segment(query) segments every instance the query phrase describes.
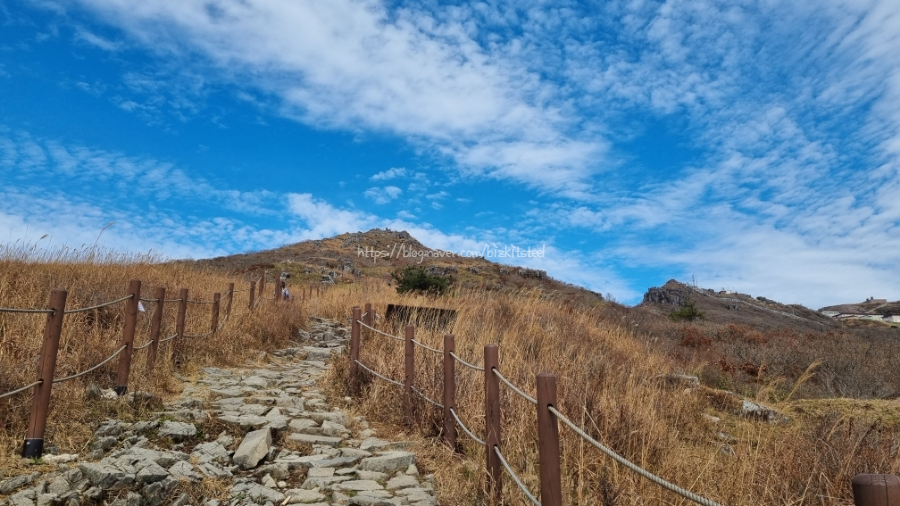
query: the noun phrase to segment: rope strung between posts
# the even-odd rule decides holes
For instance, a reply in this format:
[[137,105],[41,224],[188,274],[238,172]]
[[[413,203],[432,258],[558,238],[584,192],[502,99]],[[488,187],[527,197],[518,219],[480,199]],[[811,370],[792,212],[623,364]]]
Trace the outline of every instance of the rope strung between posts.
[[358,360],[354,360],[357,364],[367,371],[378,377],[395,385],[402,387],[404,386],[402,383],[398,382],[380,374],[371,369],[362,363]]
[[443,405],[433,400],[428,397],[422,392],[413,386],[412,389],[417,395],[426,401],[437,407],[438,407],[442,409],[445,407]]
[[160,344],[171,340],[176,338],[177,336],[178,338],[178,334],[176,334],[171,336],[160,340]]
[[439,354],[443,354],[443,350],[439,350],[434,348],[432,348],[414,339],[412,341],[414,344],[424,348],[435,353]]
[[239,293],[242,292],[249,291],[249,288],[245,288],[245,289],[234,290],[231,292],[235,293]]
[[453,352],[450,352],[450,354],[455,360],[468,367],[475,370],[484,372],[484,368],[480,367],[474,365],[469,363],[462,359]]
[[104,303],[89,307],[76,309],[66,310],[63,314],[70,314],[88,311],[101,308],[115,304],[132,298],[135,296],[132,294],[116,300]]
[[687,499],[704,506],[723,506],[718,503],[693,493],[685,489],[671,483],[647,471],[626,459],[597,441],[585,433],[582,429],[577,426],[552,406],[548,406],[548,409],[561,421],[567,425],[577,434],[589,443],[601,450],[605,454],[619,463],[660,486],[678,494]]
[[215,303],[215,301],[192,300],[191,300],[190,299],[186,302],[194,304],[203,304],[210,305]]
[[534,505],[541,506],[541,504],[531,493],[525,486],[511,468],[496,445],[492,448],[497,455],[507,472],[523,493]]
[[537,400],[534,398],[528,395],[512,383],[505,378],[496,368],[492,368],[492,372],[504,383],[511,389],[516,393],[525,399],[533,404],[537,405]]
[[127,345],[122,345],[118,350],[106,359],[98,364],[86,370],[76,374],[69,376],[61,378],[55,379],[53,381],[54,384],[59,383],[85,375],[97,369],[110,361],[117,356],[124,350],[127,348]]
[[180,298],[176,298],[178,299],[165,299],[164,302],[180,302],[184,299]]
[[51,309],[27,309],[5,308],[0,308],[0,312],[5,313],[55,313],[55,310]]
[[360,320],[357,320],[357,324],[358,323],[362,326],[367,328],[377,333],[397,340],[404,341],[405,341],[405,338],[400,337],[390,334],[384,332],[367,325]]
[[456,413],[454,408],[450,408],[450,412],[459,426],[469,437],[482,446],[486,446],[486,443],[473,434],[465,425],[460,419]]
[[159,299],[157,298],[151,299],[143,298],[139,298],[139,300],[144,302],[153,303],[159,302]]
[[148,347],[155,341],[153,340],[150,341],[139,347],[135,347],[134,346],[133,351],[138,351]]
[[25,391],[39,384],[43,383],[43,380],[38,380],[38,381],[13,391],[2,394],[0,394],[0,399],[20,393]]

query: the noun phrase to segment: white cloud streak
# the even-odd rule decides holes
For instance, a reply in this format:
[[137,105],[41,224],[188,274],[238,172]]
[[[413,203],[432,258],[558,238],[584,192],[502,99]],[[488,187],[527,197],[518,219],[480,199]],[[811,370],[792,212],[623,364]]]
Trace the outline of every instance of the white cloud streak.
[[135,4],[126,0],[82,0],[77,2],[128,33],[136,42],[168,58],[198,54],[236,82],[244,79],[281,100],[283,114],[317,126],[355,130],[362,128],[400,135],[431,151],[452,157],[466,174],[509,179],[545,190],[575,194],[589,190],[589,179],[607,148],[601,137],[573,138],[573,119],[552,102],[553,88],[543,84],[537,74],[512,61],[495,59],[470,37],[466,26],[452,20],[440,21],[424,12],[408,9],[389,11],[377,0],[337,0],[321,3],[222,0],[215,2],[168,0]]

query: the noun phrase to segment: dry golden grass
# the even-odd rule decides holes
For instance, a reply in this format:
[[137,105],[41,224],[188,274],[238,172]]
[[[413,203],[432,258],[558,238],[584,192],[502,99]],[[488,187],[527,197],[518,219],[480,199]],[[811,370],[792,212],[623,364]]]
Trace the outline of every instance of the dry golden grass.
[[[624,328],[606,315],[576,311],[562,302],[527,290],[514,293],[459,291],[435,300],[415,295],[398,296],[386,283],[372,279],[364,283],[325,288],[291,287],[297,301],[276,309],[270,302],[248,317],[245,293],[236,294],[234,319],[212,340],[186,341],[184,373],[189,376],[206,364],[242,364],[258,350],[284,346],[308,314],[348,321],[351,306],[372,302],[380,315],[388,302],[452,308],[460,311],[453,327],[459,356],[480,365],[485,343],[500,345],[500,370],[509,379],[533,395],[535,373],[547,371],[559,375],[559,408],[594,437],[629,459],[671,481],[724,504],[851,504],[850,478],[859,472],[898,473],[898,404],[894,401],[803,400],[773,405],[793,418],[792,423],[775,425],[738,418],[702,388],[690,393],[661,389],[653,378],[675,370],[674,362],[654,348],[653,342]],[[0,307],[45,307],[50,289],[60,287],[70,290],[69,308],[118,298],[133,278],[144,281],[143,296],[150,297],[155,286],[191,288],[191,298],[208,299],[232,281],[243,287],[246,280],[181,264],[159,264],[142,257],[45,258],[38,262],[0,255]],[[442,505],[483,504],[484,450],[460,433],[461,454],[453,453],[432,439],[439,434],[440,413],[422,403],[416,427],[402,427],[399,389],[376,379],[367,385],[364,398],[349,407],[368,417],[382,436],[392,431],[414,442],[422,472],[435,472]],[[573,505],[686,504],[684,500],[617,466],[562,425],[564,503]],[[59,385],[54,391],[47,442],[67,452],[80,452],[90,437],[91,424],[107,416],[138,417],[137,409],[118,403],[83,402],[87,383],[113,387],[115,367],[112,363],[85,379]],[[121,335],[121,309],[104,314],[66,317],[58,369],[60,374],[82,370],[113,352]],[[0,393],[33,381],[44,317],[39,315],[0,315]],[[533,492],[539,491],[534,407],[501,386],[503,409],[503,453]],[[30,394],[0,400],[0,468],[17,466],[14,450],[22,441]],[[483,375],[458,365],[457,411],[476,434],[483,434]],[[364,335],[361,357],[370,366],[394,378],[402,379],[403,343],[379,336]],[[172,381],[169,351],[163,345],[157,372],[148,374],[139,351],[135,358],[131,387],[167,396],[180,390],[180,382]],[[434,399],[441,400],[440,357],[417,347],[417,387]],[[194,306],[189,314],[188,333],[203,333],[209,326],[209,306]],[[342,395],[349,363],[344,356],[336,361],[328,380],[330,388]],[[416,338],[435,348],[442,348],[442,332],[418,331]],[[526,504],[512,482],[506,479],[504,496],[509,504]],[[146,342],[149,313],[142,313],[136,343]],[[167,311],[164,336],[172,332],[174,311]],[[717,425],[703,419],[703,412],[722,418]],[[724,440],[716,433],[726,433],[733,439]]]
[[[142,298],[152,298],[156,287],[165,287],[169,299],[178,298],[178,289],[189,288],[189,299],[211,300],[214,292],[226,293],[228,282],[234,282],[236,291],[246,287],[254,273],[241,277],[175,264],[158,263],[152,256],[129,256],[85,250],[72,252],[62,250],[41,254],[8,247],[0,250],[0,307],[25,308],[47,308],[51,288],[68,290],[67,309],[86,307],[123,297],[130,279],[142,280]],[[129,385],[129,391],[144,390],[165,398],[181,391],[182,382],[173,379],[172,345],[178,346],[181,363],[178,374],[192,376],[203,366],[242,364],[257,351],[285,347],[305,319],[304,309],[296,304],[266,300],[251,313],[247,306],[248,292],[241,292],[234,295],[232,315],[219,332],[207,338],[176,340],[160,344],[155,370],[147,371],[147,349],[134,352]],[[117,358],[82,378],[54,385],[45,444],[56,446],[63,452],[83,453],[96,421],[110,417],[130,419],[141,416],[147,408],[120,402],[85,401],[86,387],[93,382],[103,388],[115,387]],[[100,310],[65,315],[55,377],[82,371],[100,362],[118,349],[123,330],[124,302]],[[35,381],[37,358],[40,354],[46,315],[0,313],[0,394]],[[18,466],[16,456],[24,438],[32,397],[30,391],[0,400],[0,470]],[[211,328],[211,305],[189,304],[185,334],[204,334]],[[149,340],[149,324],[154,304],[144,301],[146,312],[140,312],[134,345],[139,346]],[[161,338],[174,334],[177,303],[168,303],[165,307]],[[274,286],[271,279],[263,296],[271,297],[269,288]],[[223,296],[220,318],[226,316]]]
[[[834,404],[812,409],[816,401],[773,405],[793,417],[790,424],[773,424],[743,419],[700,388],[688,393],[663,389],[653,378],[674,371],[672,361],[652,348],[651,343],[595,314],[574,312],[560,303],[526,291],[509,294],[462,291],[437,299],[397,294],[387,285],[371,284],[367,293],[357,295],[336,289],[317,300],[317,314],[347,321],[351,306],[372,302],[380,315],[388,302],[452,308],[460,312],[450,331],[456,335],[457,354],[476,365],[483,363],[483,345],[497,342],[500,350],[500,371],[532,396],[537,372],[553,372],[559,376],[559,409],[588,433],[633,462],[677,484],[727,505],[783,504],[852,504],[850,478],[860,472],[891,473],[898,472],[898,424],[881,409],[844,409]],[[422,401],[417,428],[402,428],[401,390],[379,379],[371,379],[357,408],[369,419],[400,431],[411,431],[425,471],[436,472],[441,504],[466,505],[484,503],[484,450],[460,432],[463,455],[456,455],[427,438],[439,435],[442,414]],[[687,504],[685,500],[648,482],[613,462],[561,424],[564,503],[581,505],[644,504]],[[539,491],[535,408],[501,385],[503,454],[534,493]],[[484,435],[483,374],[457,365],[457,411],[475,434]],[[403,379],[403,342],[364,333],[360,357],[370,367],[397,380]],[[416,386],[434,400],[442,399],[441,357],[416,347]],[[348,373],[346,356],[334,364],[331,387],[341,390]],[[505,479],[504,494],[507,504],[527,504],[511,480]],[[417,330],[417,339],[437,349],[442,348],[442,333]],[[722,418],[718,425],[703,418],[703,412]],[[885,402],[894,413],[898,402]],[[386,329],[401,336],[399,328]]]

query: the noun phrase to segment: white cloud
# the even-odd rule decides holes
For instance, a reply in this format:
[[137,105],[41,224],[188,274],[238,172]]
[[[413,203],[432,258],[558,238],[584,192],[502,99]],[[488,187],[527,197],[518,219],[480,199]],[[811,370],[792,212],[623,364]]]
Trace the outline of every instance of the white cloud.
[[76,28],[76,39],[87,43],[108,52],[115,52],[120,50],[122,46],[122,43],[109,40],[93,33],[82,27]]
[[400,177],[405,177],[408,171],[404,168],[391,168],[387,170],[377,173],[369,178],[373,181],[379,181],[388,180]]
[[307,223],[307,228],[296,233],[299,240],[318,239],[332,236],[351,231],[363,231],[374,227],[377,222],[377,218],[361,211],[346,210],[336,208],[324,200],[316,199],[309,193],[299,194],[287,194],[290,211]]
[[468,174],[510,179],[544,190],[582,192],[606,147],[597,135],[574,139],[570,133],[577,120],[554,103],[554,90],[522,62],[496,58],[472,38],[469,27],[451,19],[408,8],[390,11],[378,0],[337,0],[316,4],[287,1],[221,1],[214,4],[168,0],[136,4],[126,0],[81,0],[81,4],[128,33],[137,42],[167,58],[200,55],[233,81],[249,82],[282,100],[282,113],[319,126],[392,132],[457,161]]
[[401,189],[395,186],[387,186],[383,187],[373,187],[368,189],[364,192],[364,196],[372,200],[377,204],[386,204],[396,199],[402,193]]

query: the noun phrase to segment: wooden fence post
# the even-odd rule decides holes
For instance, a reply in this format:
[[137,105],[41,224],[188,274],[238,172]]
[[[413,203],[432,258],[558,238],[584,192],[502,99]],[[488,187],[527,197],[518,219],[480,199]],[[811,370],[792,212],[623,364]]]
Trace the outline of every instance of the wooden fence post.
[[548,408],[557,406],[557,376],[549,373],[538,373],[537,378],[537,411],[539,444],[540,496],[542,506],[562,506],[562,499],[558,421]]
[[501,472],[502,474],[501,463],[494,450],[495,447],[500,448],[500,437],[501,433],[499,380],[492,370],[498,367],[499,360],[498,345],[494,344],[489,344],[484,347],[485,392],[486,396],[485,404],[486,444],[487,490],[493,504],[500,504],[502,489]]
[[147,368],[148,372],[152,372],[155,368],[155,363],[157,358],[160,332],[164,308],[166,289],[163,287],[158,287],[155,291],[154,297],[158,300],[153,314],[151,318],[151,324],[150,341],[147,360]]
[[408,425],[412,425],[414,420],[413,413],[413,387],[415,375],[415,366],[414,362],[415,352],[415,346],[413,342],[414,336],[414,327],[408,324],[405,328],[405,363],[404,402],[404,422]]
[[234,289],[235,283],[229,283],[228,288],[226,302],[226,308],[225,312],[226,314],[226,318],[230,317],[232,310],[233,297],[234,293]]
[[858,474],[852,478],[852,487],[854,499],[855,506],[896,506],[900,505],[900,476],[879,474]]
[[364,317],[364,321],[368,326],[373,326],[374,318],[374,314],[372,308],[372,304],[368,302],[365,305]]
[[455,368],[455,361],[449,353],[455,353],[455,338],[453,334],[446,334],[444,338],[443,361],[443,402],[444,406],[443,411],[444,432],[443,437],[444,441],[449,447],[455,451],[456,447],[456,423],[450,410],[455,409],[456,391]]
[[258,291],[257,298],[262,299],[266,283],[266,269],[260,269],[260,280],[258,286]]
[[282,280],[280,278],[275,280],[274,285],[274,300],[282,300],[283,298],[283,291],[281,285]]
[[133,351],[134,336],[136,327],[137,319],[138,306],[141,290],[141,280],[131,280],[128,291],[133,296],[125,302],[125,310],[123,336],[119,346],[126,346],[119,356],[116,385],[114,390],[120,396],[124,395],[127,391]]
[[173,343],[172,348],[172,360],[174,365],[176,366],[180,365],[180,351],[183,345],[182,343],[184,336],[186,314],[188,305],[189,291],[185,288],[181,288],[179,294],[179,301],[178,312],[176,320],[176,333],[177,337]]
[[254,306],[255,300],[256,284],[258,283],[255,281],[251,281],[250,283],[249,298],[248,308],[252,310]]
[[359,391],[359,370],[358,363],[360,348],[360,327],[359,320],[361,313],[359,306],[353,306],[351,314],[351,329],[350,352],[350,371],[351,395],[358,395]]
[[211,327],[211,332],[216,333],[218,329],[218,324],[220,309],[221,294],[217,292],[213,296],[212,312]]
[[54,311],[47,314],[42,350],[37,372],[38,380],[42,382],[35,386],[29,422],[23,447],[22,456],[26,458],[38,458],[42,456],[44,441],[44,437],[55,370],[57,355],[65,310],[67,291],[63,290],[52,290],[50,296],[50,308]]

